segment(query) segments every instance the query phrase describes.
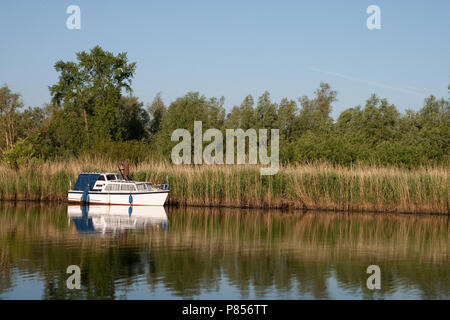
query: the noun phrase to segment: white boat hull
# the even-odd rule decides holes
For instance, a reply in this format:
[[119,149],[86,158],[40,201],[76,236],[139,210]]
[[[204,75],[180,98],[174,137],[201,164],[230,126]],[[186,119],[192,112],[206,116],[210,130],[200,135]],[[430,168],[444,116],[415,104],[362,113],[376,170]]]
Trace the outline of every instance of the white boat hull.
[[74,203],[82,203],[86,202],[90,204],[120,205],[137,206],[163,206],[168,196],[169,190],[142,192],[120,193],[111,192],[89,191],[88,201],[83,200],[83,191],[70,190],[68,193],[68,201]]

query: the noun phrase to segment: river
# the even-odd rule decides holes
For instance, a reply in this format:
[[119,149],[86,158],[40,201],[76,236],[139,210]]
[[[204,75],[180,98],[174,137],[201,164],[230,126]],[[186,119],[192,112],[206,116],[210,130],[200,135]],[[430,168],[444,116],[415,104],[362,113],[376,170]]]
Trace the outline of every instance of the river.
[[[0,299],[450,299],[450,243],[449,220],[446,216],[352,213],[284,211],[217,208],[129,207],[45,205],[26,202],[22,203],[0,203]],[[366,272],[370,265],[378,265],[380,272],[380,289],[368,289],[367,280],[372,274]],[[69,289],[67,268],[74,265],[80,268],[80,289]]]

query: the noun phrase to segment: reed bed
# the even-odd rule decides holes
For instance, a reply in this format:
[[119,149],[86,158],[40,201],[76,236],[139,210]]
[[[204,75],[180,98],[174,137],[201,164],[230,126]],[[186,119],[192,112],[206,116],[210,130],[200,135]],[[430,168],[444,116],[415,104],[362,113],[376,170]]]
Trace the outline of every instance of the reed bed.
[[[200,166],[177,165],[161,162],[144,162],[130,166],[133,180],[149,180],[155,183],[169,182],[171,190],[168,201],[169,205],[186,206],[277,208],[289,208],[352,211],[366,211],[449,214],[450,173],[447,167],[439,167],[425,166],[414,169],[391,167],[363,166],[342,167],[324,163],[283,166],[274,176],[260,176],[259,167],[247,165],[235,166]],[[65,201],[71,184],[73,185],[79,173],[89,171],[117,171],[117,163],[99,158],[93,157],[63,161],[44,162],[15,170],[0,165],[0,200],[52,200]]]

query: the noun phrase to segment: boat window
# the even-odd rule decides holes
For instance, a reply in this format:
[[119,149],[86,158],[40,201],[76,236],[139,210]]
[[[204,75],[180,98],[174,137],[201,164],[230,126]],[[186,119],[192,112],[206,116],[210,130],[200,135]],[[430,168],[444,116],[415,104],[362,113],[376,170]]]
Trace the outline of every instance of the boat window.
[[142,190],[147,190],[147,188],[146,184],[138,184],[136,185],[137,189],[137,190],[141,191]]
[[100,175],[97,180],[100,181],[105,181],[105,177],[102,175]]
[[117,180],[115,175],[113,174],[109,174],[108,173],[107,178],[108,181]]
[[131,184],[122,184],[121,186],[121,190],[124,191],[135,191],[135,186]]
[[105,189],[107,191],[119,191],[120,189],[120,185],[118,184],[108,184]]

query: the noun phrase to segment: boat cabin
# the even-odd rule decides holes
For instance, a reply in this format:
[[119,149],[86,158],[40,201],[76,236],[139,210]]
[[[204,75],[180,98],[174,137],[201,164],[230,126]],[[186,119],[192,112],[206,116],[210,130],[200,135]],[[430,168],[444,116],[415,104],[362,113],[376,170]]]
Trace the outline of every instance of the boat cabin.
[[95,191],[102,191],[106,186],[108,182],[117,181],[124,181],[122,175],[119,173],[100,173],[94,185],[92,190]]
[[149,182],[142,182],[128,181],[124,180],[120,173],[81,173],[78,178],[73,190],[81,191],[85,191],[87,188],[89,191],[110,192],[114,192],[147,191],[152,190],[152,184]]

